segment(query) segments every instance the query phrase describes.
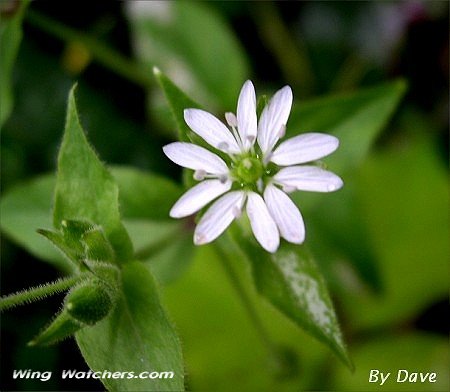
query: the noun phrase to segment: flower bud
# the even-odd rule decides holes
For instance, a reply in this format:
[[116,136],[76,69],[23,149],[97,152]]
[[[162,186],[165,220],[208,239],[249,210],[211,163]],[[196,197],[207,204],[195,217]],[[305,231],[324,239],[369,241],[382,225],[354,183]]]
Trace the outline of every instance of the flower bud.
[[103,283],[99,281],[91,281],[74,288],[70,291],[65,300],[65,307],[70,315],[76,320],[84,324],[93,325],[107,316],[113,306],[113,302],[110,294]]

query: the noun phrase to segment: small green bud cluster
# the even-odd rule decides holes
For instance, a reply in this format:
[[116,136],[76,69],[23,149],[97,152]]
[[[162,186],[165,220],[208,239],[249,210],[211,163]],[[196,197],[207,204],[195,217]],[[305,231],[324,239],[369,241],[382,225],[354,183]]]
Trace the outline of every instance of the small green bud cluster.
[[71,289],[65,299],[63,309],[54,319],[47,328],[29,343],[31,345],[47,345],[52,344],[72,335],[84,327],[94,325],[106,317],[114,307],[116,298],[115,290],[107,286],[105,282],[99,279],[94,278],[83,282]]
[[114,263],[115,255],[112,247],[103,232],[102,228],[89,222],[77,220],[62,220],[60,231],[39,230],[39,232],[52,242],[67,258],[75,264],[78,270],[87,277],[71,289],[65,298],[63,309],[53,320],[29,345],[41,344],[48,345],[70,336],[85,327],[94,325],[108,316],[114,307],[118,293],[119,277],[119,270]]
[[84,264],[88,261],[92,261],[113,262],[116,258],[112,247],[106,237],[101,227],[86,221],[78,220],[62,220],[60,231],[40,230],[37,231],[44,236],[54,244],[63,254],[66,257],[78,267],[83,269]]
[[107,316],[113,305],[113,301],[109,292],[104,283],[98,280],[85,283],[71,290],[65,299],[65,308],[72,317],[76,320],[87,325],[93,325]]

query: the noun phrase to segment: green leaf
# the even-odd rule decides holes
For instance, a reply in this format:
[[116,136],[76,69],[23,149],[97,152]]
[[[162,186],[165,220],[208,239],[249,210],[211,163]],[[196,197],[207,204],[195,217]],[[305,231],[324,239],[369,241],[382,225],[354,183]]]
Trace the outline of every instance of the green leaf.
[[72,317],[66,309],[63,309],[47,327],[37,336],[33,340],[28,343],[30,346],[43,345],[50,345],[58,342],[73,335],[77,331],[83,328],[83,324]]
[[303,247],[283,242],[276,253],[272,254],[264,251],[253,238],[246,237],[235,225],[231,231],[235,241],[239,246],[250,263],[255,284],[259,293],[263,296],[279,310],[306,331],[330,347],[347,366],[352,369],[353,365],[348,355],[333,306],[324,280],[310,252]]
[[11,113],[13,106],[13,100],[12,85],[11,81],[15,59],[17,55],[20,43],[22,39],[22,21],[25,10],[28,5],[29,1],[22,1],[19,5],[14,15],[7,17],[6,13],[1,15],[0,32],[0,103],[0,129]]
[[329,157],[325,159],[331,170],[343,175],[344,170],[353,168],[362,162],[375,140],[387,123],[405,93],[406,85],[402,79],[393,82],[347,94],[341,94],[334,96],[329,96],[305,102],[299,102],[294,105],[286,131],[286,139],[299,133],[315,131],[329,133],[339,138],[340,142],[339,149]]
[[192,239],[192,234],[188,233],[189,234],[184,233],[179,235],[171,244],[160,251],[147,260],[146,264],[149,266],[152,273],[159,282],[164,285],[168,285],[178,279],[187,269],[190,265],[195,252]]
[[[339,275],[339,265],[344,267],[349,266],[368,287],[376,292],[381,292],[383,287],[382,279],[367,224],[364,212],[358,198],[355,177],[349,177],[346,181],[344,186],[337,194],[323,195],[324,199],[321,203],[317,203],[312,211],[304,212],[308,232],[307,241],[322,268],[328,268],[331,275],[338,281],[337,285],[346,285],[345,281]],[[324,254],[324,250],[329,250],[328,254]]]
[[[227,162],[230,158],[225,154],[209,145],[189,128],[184,120],[184,109],[189,108],[199,108],[200,106],[193,101],[164,74],[157,68],[154,68],[154,74],[158,81],[160,86],[164,93],[168,104],[171,110],[178,132],[178,139],[183,142],[191,142],[200,146],[202,146],[209,150],[213,150],[216,154],[222,157]],[[188,169],[183,169],[183,182],[186,187],[190,187],[195,185],[195,181],[193,179],[193,171]]]
[[[73,267],[72,263],[68,262],[55,247],[40,237],[35,230],[39,228],[48,228],[52,226],[50,215],[51,214],[53,193],[56,181],[54,174],[46,174],[18,184],[6,191],[0,203],[1,223],[2,231],[15,242],[26,249],[35,256],[43,260],[48,261],[58,268],[69,272]],[[161,227],[168,224],[176,230],[182,222],[171,221],[168,214],[169,209],[181,193],[180,188],[174,183],[158,175],[124,166],[117,166],[112,168],[111,172],[119,187],[119,200],[122,214],[126,219],[145,218],[155,222],[148,224],[152,226],[151,233],[145,231],[148,227],[141,229],[138,246],[143,247],[151,244],[153,240],[158,238],[158,233],[164,233]],[[132,231],[133,243],[135,243],[134,233]]]
[[383,285],[383,295],[375,295],[366,291],[344,286],[341,287],[341,302],[354,328],[359,330],[379,328],[395,325],[403,325],[432,304],[448,297],[448,275],[449,229],[447,212],[448,208],[448,176],[447,169],[437,152],[436,145],[425,139],[410,137],[405,144],[395,144],[387,150],[374,154],[368,159],[356,175],[357,199],[361,208],[361,213],[365,220],[368,234],[375,251],[380,268]]
[[[235,100],[242,83],[249,74],[249,70],[244,50],[226,23],[218,13],[214,12],[208,4],[199,2],[165,2],[159,5],[153,2],[139,3],[129,5],[128,17],[130,22],[136,55],[147,67],[158,66],[176,80],[183,83],[183,88],[191,87],[187,91],[197,98],[214,105],[229,108],[235,107]],[[157,5],[160,12],[152,12]],[[140,8],[148,8],[145,13]]]
[[184,390],[184,370],[180,342],[160,303],[154,281],[147,269],[139,262],[131,262],[122,266],[122,282],[123,294],[112,313],[105,319],[94,326],[85,328],[76,334],[77,342],[85,359],[92,370],[99,371],[107,369],[111,372],[133,371],[137,375],[141,372],[149,372],[156,371],[160,372],[173,371],[175,376],[171,379],[167,378],[145,379],[138,378],[124,379],[103,379],[102,381],[109,390],[154,391],[179,391]]
[[56,228],[60,227],[63,220],[72,220],[87,219],[100,226],[105,230],[105,234],[113,247],[119,261],[125,262],[132,257],[132,244],[120,220],[118,194],[118,187],[112,176],[102,164],[87,141],[79,121],[74,94],[75,87],[71,89],[69,96],[66,125],[63,139],[58,159],[58,169],[55,196],[54,214],[53,221]]
[[[261,297],[256,291],[245,261],[240,252],[235,254],[228,260],[231,264],[249,297],[251,303],[276,348],[283,346],[295,351],[300,366],[293,361],[286,367],[297,370],[288,376],[280,377],[279,361],[274,359],[252,323],[233,282],[227,278],[222,261],[214,245],[195,247],[195,259],[187,272],[174,283],[164,288],[164,301],[168,307],[183,340],[183,352],[189,371],[189,388],[193,391],[209,391],[214,384],[214,392],[244,391],[273,392],[311,391],[316,390],[317,374],[322,374],[325,362],[327,367],[339,361],[325,346],[305,333],[294,323]],[[193,313],[201,315],[201,323],[197,317],[192,317]]]
[[[82,240],[86,232],[99,229],[85,221],[63,220],[61,226],[61,232],[56,232],[44,229],[38,229],[37,232],[45,237],[55,245],[62,253],[65,256],[79,268],[86,258],[87,249],[86,248],[86,244]],[[113,260],[113,256],[107,259],[103,259],[109,261]]]
[[377,137],[382,131],[401,99],[406,89],[406,84],[401,80],[347,94],[336,95],[298,103],[294,105],[288,125],[286,139],[298,133],[316,131],[333,134],[340,139],[339,149],[325,160],[329,169],[342,177],[344,181],[344,189],[335,194],[328,195],[300,192],[292,193],[292,198],[301,209],[306,221],[314,217],[314,227],[317,240],[311,247],[320,251],[325,247],[336,250],[349,260],[357,273],[373,290],[380,290],[381,284],[378,269],[376,265],[374,252],[368,239],[365,221],[362,217],[359,206],[355,199],[354,182],[351,170],[355,170],[363,161]]
[[186,142],[190,142],[191,138],[194,134],[192,130],[189,128],[184,120],[184,109],[189,108],[200,108],[200,105],[198,104],[189,97],[165,75],[158,68],[154,67],[153,69],[154,75],[163,91],[172,113],[178,132],[178,140]]
[[179,185],[167,178],[150,172],[144,172],[133,168],[116,166],[112,168],[113,176],[119,187],[119,199],[122,215],[127,218],[146,219],[154,221],[168,220],[170,210],[173,205],[182,194],[182,190]]
[[38,258],[49,262],[62,271],[69,272],[74,269],[74,265],[67,260],[52,244],[41,237],[36,231],[39,228],[48,228],[52,227],[51,213],[52,205],[52,197],[55,184],[55,176],[52,174],[47,174],[20,183],[5,192],[0,203],[1,224],[2,232],[6,234],[10,239]]
[[124,224],[132,239],[135,250],[135,257],[139,260],[143,261],[150,269],[153,275],[159,283],[166,285],[178,279],[186,270],[191,263],[194,253],[194,248],[192,240],[192,231],[184,222],[176,221],[161,221],[131,220],[125,219]]
[[63,255],[67,257],[70,261],[75,263],[74,265],[78,267],[80,264],[80,260],[83,256],[78,250],[68,245],[62,233],[44,229],[38,229],[37,232],[49,240]]

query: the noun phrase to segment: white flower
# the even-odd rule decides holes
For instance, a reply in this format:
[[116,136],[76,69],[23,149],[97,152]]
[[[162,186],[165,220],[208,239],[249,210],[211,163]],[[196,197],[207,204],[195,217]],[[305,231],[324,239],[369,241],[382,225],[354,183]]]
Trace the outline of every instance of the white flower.
[[251,81],[246,81],[241,90],[238,101],[236,114],[226,113],[225,118],[231,130],[212,114],[199,109],[186,109],[183,114],[187,125],[218,152],[214,153],[193,143],[175,142],[163,147],[165,154],[174,162],[183,167],[194,170],[194,178],[200,182],[184,194],[175,204],[169,213],[171,217],[180,218],[192,215],[216,199],[199,221],[194,234],[194,244],[199,245],[208,243],[219,237],[235,218],[239,217],[244,206],[254,235],[263,248],[270,252],[276,252],[281,237],[290,242],[300,244],[305,240],[305,229],[301,213],[287,194],[297,190],[321,192],[332,192],[342,187],[343,182],[337,175],[313,165],[300,165],[325,157],[337,149],[339,142],[335,136],[318,133],[306,133],[291,138],[277,145],[279,139],[284,136],[292,104],[292,91],[288,85],[277,91],[263,111],[258,124],[257,120],[255,91]]

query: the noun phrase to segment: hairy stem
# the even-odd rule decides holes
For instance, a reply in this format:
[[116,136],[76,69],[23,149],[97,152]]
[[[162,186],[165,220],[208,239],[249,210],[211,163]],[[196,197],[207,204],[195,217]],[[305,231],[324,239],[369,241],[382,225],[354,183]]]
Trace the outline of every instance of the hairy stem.
[[43,285],[24,290],[16,293],[1,297],[0,300],[0,311],[6,310],[17,306],[31,303],[59,293],[67,290],[83,279],[85,277],[84,273],[79,275],[59,279],[54,282],[47,283]]

